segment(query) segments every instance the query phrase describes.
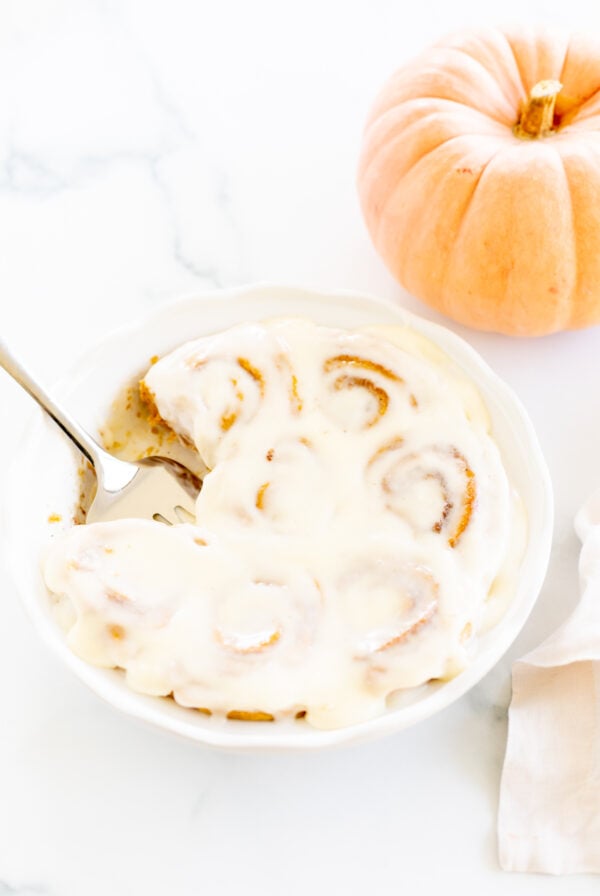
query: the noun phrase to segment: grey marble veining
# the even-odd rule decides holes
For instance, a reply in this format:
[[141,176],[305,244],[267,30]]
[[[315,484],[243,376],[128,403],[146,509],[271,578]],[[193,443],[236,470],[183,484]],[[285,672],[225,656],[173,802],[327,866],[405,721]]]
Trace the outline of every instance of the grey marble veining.
[[53,892],[46,887],[34,884],[20,884],[12,885],[3,880],[0,880],[0,896],[54,896]]

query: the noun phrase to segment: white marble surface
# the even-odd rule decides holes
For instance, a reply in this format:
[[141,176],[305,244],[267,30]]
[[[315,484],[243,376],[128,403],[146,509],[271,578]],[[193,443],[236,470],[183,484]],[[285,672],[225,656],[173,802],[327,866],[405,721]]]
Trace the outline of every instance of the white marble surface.
[[[395,286],[370,247],[358,211],[353,178],[360,132],[370,99],[385,76],[405,57],[446,30],[469,22],[544,18],[600,32],[600,14],[588,0],[484,3],[467,0],[408,4],[393,0],[245,0],[1,0],[0,9],[0,326],[3,333],[49,382],[100,335],[141,311],[182,292],[261,279],[372,291],[434,316]],[[596,412],[600,367],[600,331],[528,341],[471,333],[466,337],[517,390],[534,420],[555,481],[557,512],[554,552],[548,579],[530,622],[506,659],[469,695],[437,718],[382,742],[309,757],[234,756],[210,752],[137,725],[101,704],[47,653],[25,617],[5,572],[0,570],[0,896],[138,896],[210,894],[400,893],[415,886],[426,895],[460,883],[464,894],[592,894],[600,884],[593,878],[510,877],[497,869],[494,814],[505,740],[510,661],[543,638],[566,616],[576,597],[577,544],[572,529],[573,514],[592,486],[600,484],[600,415]],[[27,401],[4,375],[0,376],[1,467],[10,460],[13,433],[29,413]]]

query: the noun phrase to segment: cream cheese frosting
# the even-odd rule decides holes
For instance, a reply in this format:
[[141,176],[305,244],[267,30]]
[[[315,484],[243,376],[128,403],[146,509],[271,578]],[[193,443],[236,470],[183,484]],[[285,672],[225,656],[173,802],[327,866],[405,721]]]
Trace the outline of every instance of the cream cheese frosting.
[[371,327],[352,332],[322,327],[305,320],[281,319],[243,325],[187,343],[159,360],[144,376],[143,389],[164,421],[185,441],[195,446],[208,470],[196,504],[196,523],[168,527],[159,522],[132,520],[78,526],[53,540],[44,559],[44,580],[58,601],[71,648],[91,664],[124,669],[130,687],[144,693],[173,697],[181,705],[223,713],[259,713],[272,718],[303,713],[310,724],[324,728],[348,725],[382,713],[392,692],[458,674],[468,663],[476,635],[502,614],[515,575],[525,524],[491,432],[487,411],[475,387],[439,349],[407,327]]

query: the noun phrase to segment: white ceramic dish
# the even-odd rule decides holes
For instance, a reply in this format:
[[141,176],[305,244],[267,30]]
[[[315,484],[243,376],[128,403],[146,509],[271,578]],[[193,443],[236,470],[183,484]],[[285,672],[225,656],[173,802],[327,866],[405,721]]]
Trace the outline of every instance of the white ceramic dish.
[[[546,465],[530,421],[516,397],[465,342],[444,328],[425,321],[396,306],[375,298],[346,293],[325,294],[287,287],[259,285],[184,299],[106,337],[98,347],[81,359],[54,391],[92,432],[101,424],[116,393],[128,379],[146,368],[152,355],[162,353],[191,338],[225,328],[243,320],[258,320],[279,315],[304,315],[322,324],[349,327],[375,323],[406,323],[441,347],[475,381],[490,411],[494,433],[511,478],[522,496],[528,515],[528,540],[515,596],[503,620],[480,640],[473,663],[452,682],[424,686],[402,697],[381,717],[347,728],[330,731],[317,730],[302,722],[252,723],[209,718],[166,699],[148,697],[130,691],[119,672],[91,667],[72,653],[50,611],[49,599],[39,571],[40,552],[50,537],[69,522],[79,490],[77,471],[79,459],[65,438],[39,413],[26,433],[7,484],[6,505],[11,508],[4,538],[9,564],[22,599],[39,633],[71,670],[97,694],[122,712],[207,745],[240,750],[300,750],[320,748],[382,736],[412,725],[449,705],[477,683],[505,652],[524,625],[541,588],[549,557],[553,518],[552,489]],[[65,524],[48,523],[49,514],[62,514]]]

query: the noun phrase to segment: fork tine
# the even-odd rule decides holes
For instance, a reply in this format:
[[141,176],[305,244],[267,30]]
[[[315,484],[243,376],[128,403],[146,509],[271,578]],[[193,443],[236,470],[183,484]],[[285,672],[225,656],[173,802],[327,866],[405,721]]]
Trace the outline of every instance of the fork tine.
[[99,487],[94,501],[88,512],[88,521],[104,521],[122,518],[145,518],[171,525],[195,521],[196,480],[189,471],[184,471],[186,475],[182,476],[180,465],[154,458],[152,463],[138,462],[137,473],[128,486],[112,493]]
[[181,505],[175,505],[174,511],[180,523],[194,523],[196,518],[190,511]]

